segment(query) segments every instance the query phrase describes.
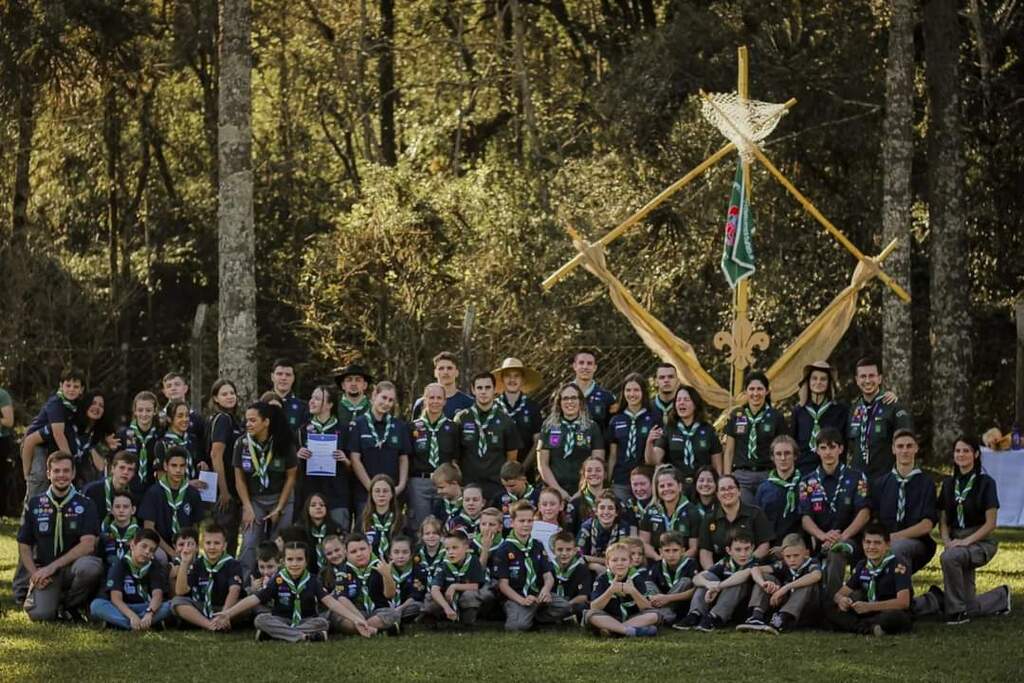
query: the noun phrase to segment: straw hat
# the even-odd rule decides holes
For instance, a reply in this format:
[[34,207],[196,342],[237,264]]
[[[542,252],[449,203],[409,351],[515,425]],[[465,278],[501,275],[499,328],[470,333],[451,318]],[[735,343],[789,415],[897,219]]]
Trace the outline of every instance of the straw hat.
[[504,391],[503,375],[505,371],[512,370],[517,370],[521,372],[523,376],[522,392],[529,394],[539,388],[543,380],[540,374],[535,370],[524,365],[520,359],[513,357],[507,357],[502,362],[500,367],[494,369],[491,373],[495,376],[496,382],[496,392],[500,392]]
[[809,399],[809,379],[812,372],[816,370],[826,372],[829,376],[830,380],[829,385],[828,398],[834,400],[836,394],[838,383],[838,374],[837,369],[826,361],[815,361],[803,367],[803,376],[799,385],[799,397],[802,404],[806,403]]

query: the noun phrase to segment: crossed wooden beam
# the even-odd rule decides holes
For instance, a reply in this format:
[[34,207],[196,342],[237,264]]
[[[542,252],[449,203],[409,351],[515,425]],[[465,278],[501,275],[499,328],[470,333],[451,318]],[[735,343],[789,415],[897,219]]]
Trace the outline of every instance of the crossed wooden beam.
[[[911,300],[909,293],[890,276],[879,268],[880,260],[867,257],[833,224],[793,184],[767,157],[754,142],[748,139],[705,92],[700,91],[700,96],[711,105],[728,124],[738,139],[744,142],[758,161],[803,207],[816,221],[859,261],[878,271],[877,276],[902,300],[908,304]],[[731,141],[725,145],[659,194],[620,224],[600,238],[596,244],[606,246],[621,236],[681,189],[737,148]],[[579,253],[542,281],[542,286],[545,291],[549,290],[583,262],[583,255]],[[796,104],[796,99],[791,99],[783,105],[787,111]]]

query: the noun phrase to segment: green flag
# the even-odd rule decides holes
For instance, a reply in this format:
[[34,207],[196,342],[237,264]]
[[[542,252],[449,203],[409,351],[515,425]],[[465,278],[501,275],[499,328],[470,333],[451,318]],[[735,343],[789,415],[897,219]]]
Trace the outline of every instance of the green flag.
[[737,169],[733,184],[724,232],[724,248],[721,263],[722,269],[731,288],[735,288],[738,282],[754,273],[756,269],[752,241],[754,227],[747,200],[747,192],[743,185],[743,174],[742,163],[739,163]]

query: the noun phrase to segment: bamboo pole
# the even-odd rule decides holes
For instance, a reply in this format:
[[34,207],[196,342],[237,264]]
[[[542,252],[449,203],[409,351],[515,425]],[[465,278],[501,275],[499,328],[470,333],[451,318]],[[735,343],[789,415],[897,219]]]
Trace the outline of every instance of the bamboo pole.
[[[818,210],[808,198],[799,191],[765,155],[756,145],[748,140],[736,127],[732,122],[702,90],[700,95],[710,103],[733,130],[735,134],[747,143],[755,157],[769,172],[803,207],[813,217],[844,247],[859,261],[868,261],[867,257],[837,228]],[[909,303],[911,298],[907,291],[881,269],[877,276],[897,294],[904,302]]]
[[[734,335],[738,330],[737,321],[748,319],[749,297],[749,277],[744,277],[737,285],[735,296],[733,324],[733,330]],[[747,47],[741,45],[738,49],[737,74],[737,92],[742,103],[746,103],[749,98],[749,67]],[[732,377],[732,392],[734,396],[742,392],[743,388],[745,363],[741,359],[744,355],[740,349],[733,348]],[[743,196],[741,196],[741,206],[745,203],[749,207],[751,198],[750,167],[749,163],[741,158],[743,187]],[[734,336],[733,341],[734,346],[740,344],[740,340]]]
[[[647,216],[668,199],[730,153],[737,150],[732,143],[728,143],[659,194],[620,224],[602,237],[595,244],[606,246],[615,240]],[[573,258],[564,264],[545,279],[542,283],[542,288],[547,291],[564,278],[583,262],[582,256],[577,253]],[[797,102],[796,98],[792,98],[783,105],[787,110],[793,107]]]

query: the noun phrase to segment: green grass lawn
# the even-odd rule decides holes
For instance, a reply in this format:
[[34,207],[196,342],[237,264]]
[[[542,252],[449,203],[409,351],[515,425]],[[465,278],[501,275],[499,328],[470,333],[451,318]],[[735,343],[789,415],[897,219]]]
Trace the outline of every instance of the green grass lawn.
[[[880,638],[806,631],[777,637],[730,632],[706,634],[668,630],[652,640],[599,640],[575,628],[511,636],[490,625],[473,634],[433,633],[414,627],[398,638],[335,638],[325,644],[255,643],[250,630],[221,635],[171,630],[138,635],[94,628],[30,624],[24,614],[10,609],[0,618],[0,681],[43,680],[178,680],[214,679],[263,681],[298,674],[314,680],[330,677],[371,681],[484,680],[667,680],[725,675],[734,680],[852,680],[1007,680],[1020,678],[1020,640],[1024,627],[1024,531],[1000,531],[1000,554],[977,575],[981,591],[1006,583],[1012,586],[1020,606],[1009,616],[978,620],[958,628],[931,621],[917,623],[913,635]],[[0,598],[9,609],[16,551],[13,520],[4,520],[0,527]],[[919,591],[941,580],[937,559],[916,577]]]

